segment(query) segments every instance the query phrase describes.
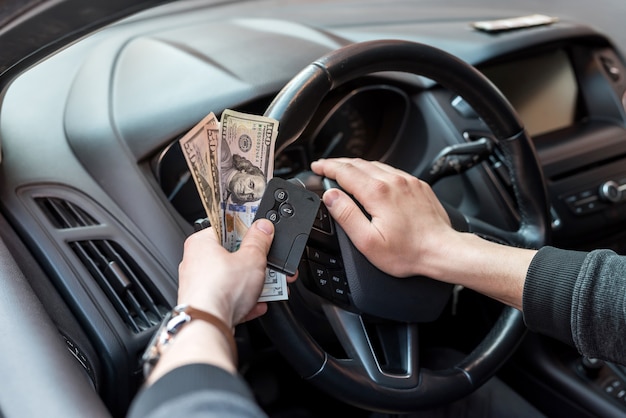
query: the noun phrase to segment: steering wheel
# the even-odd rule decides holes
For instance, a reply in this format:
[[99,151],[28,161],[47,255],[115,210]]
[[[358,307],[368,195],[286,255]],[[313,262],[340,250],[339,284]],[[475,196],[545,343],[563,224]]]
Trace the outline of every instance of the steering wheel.
[[[398,280],[373,267],[355,248],[342,230],[334,224],[338,240],[339,266],[337,281],[343,281],[348,292],[338,299],[322,302],[323,311],[348,358],[339,358],[324,350],[299,321],[288,301],[270,303],[267,314],[260,319],[268,335],[287,360],[300,375],[325,391],[361,408],[386,412],[403,413],[440,405],[462,398],[476,389],[494,374],[519,344],[526,330],[520,311],[505,307],[491,330],[472,352],[455,365],[443,370],[433,370],[420,366],[418,344],[418,324],[436,319],[451,296],[451,286],[423,277]],[[395,40],[382,40],[351,44],[328,54],[306,67],[285,86],[266,110],[265,115],[280,120],[280,131],[276,147],[278,153],[299,138],[325,96],[333,89],[359,77],[383,71],[405,72],[429,78],[463,97],[474,109],[491,130],[509,173],[520,217],[519,228],[515,231],[504,230],[463,214],[452,208],[446,207],[455,229],[487,235],[508,243],[529,248],[538,248],[546,243],[549,217],[543,174],[533,146],[513,108],[500,92],[474,67],[439,49],[418,43]],[[393,369],[382,367],[381,351],[373,346],[364,318],[377,318],[394,323],[394,353],[388,353],[389,347],[384,348],[385,357],[394,359]]]

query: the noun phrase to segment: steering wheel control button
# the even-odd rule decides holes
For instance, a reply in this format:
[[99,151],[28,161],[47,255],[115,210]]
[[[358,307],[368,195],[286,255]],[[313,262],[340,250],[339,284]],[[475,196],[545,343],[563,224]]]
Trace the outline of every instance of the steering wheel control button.
[[329,214],[324,204],[321,204],[316,217],[314,221],[313,227],[320,231],[330,234],[332,233],[331,223]]
[[322,251],[309,247],[307,251],[307,255],[309,260],[314,261],[320,263],[329,268],[335,269],[340,268],[342,265],[339,258]]
[[268,182],[258,207],[255,219],[264,216],[275,224],[275,234],[267,258],[267,265],[272,270],[289,275],[294,275],[302,258],[321,200],[317,194],[302,187],[301,184],[293,183],[279,177],[275,177]]
[[318,290],[321,284],[322,278],[324,288],[323,293],[318,292],[332,301],[344,304],[349,304],[349,288],[345,273],[342,267],[342,263],[340,258],[325,252],[309,246],[307,249],[307,257],[311,270],[311,275],[315,278],[317,287],[314,291]]
[[328,272],[325,267],[317,263],[313,262],[309,262],[309,268],[314,286],[314,291],[320,295],[326,298],[331,299],[333,292]]
[[333,271],[329,273],[334,298],[341,302],[348,303],[348,284],[345,275],[340,271]]

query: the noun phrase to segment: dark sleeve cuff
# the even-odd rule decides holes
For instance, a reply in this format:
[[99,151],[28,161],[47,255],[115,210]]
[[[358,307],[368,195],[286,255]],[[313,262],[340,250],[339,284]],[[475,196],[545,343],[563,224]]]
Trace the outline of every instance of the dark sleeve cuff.
[[167,402],[180,396],[188,395],[192,392],[197,391],[210,390],[226,392],[248,399],[254,402],[254,398],[245,382],[240,378],[218,367],[206,364],[191,364],[177,368],[163,376],[150,386],[142,389],[134,400],[129,411],[128,418],[134,418],[145,417],[152,411]]
[[557,339],[573,346],[571,323],[571,317],[572,299],[575,285],[587,252],[562,250],[551,247],[545,247],[540,249],[531,262],[526,278],[523,295],[523,310],[525,322],[529,329]]

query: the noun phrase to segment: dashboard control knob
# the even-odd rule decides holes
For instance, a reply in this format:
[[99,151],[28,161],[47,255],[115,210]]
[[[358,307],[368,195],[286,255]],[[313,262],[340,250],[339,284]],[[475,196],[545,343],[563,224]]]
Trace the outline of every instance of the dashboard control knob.
[[619,202],[622,198],[622,191],[619,184],[612,180],[610,180],[605,182],[600,186],[599,190],[599,194],[602,199],[608,201],[615,203],[615,202]]

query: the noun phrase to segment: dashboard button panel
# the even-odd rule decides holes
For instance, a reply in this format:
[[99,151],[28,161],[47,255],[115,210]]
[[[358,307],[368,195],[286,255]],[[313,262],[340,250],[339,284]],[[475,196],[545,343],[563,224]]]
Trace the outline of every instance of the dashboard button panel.
[[561,199],[574,215],[580,216],[608,209],[613,205],[622,203],[626,203],[626,177],[618,180],[609,179],[602,182],[597,186],[563,196]]

